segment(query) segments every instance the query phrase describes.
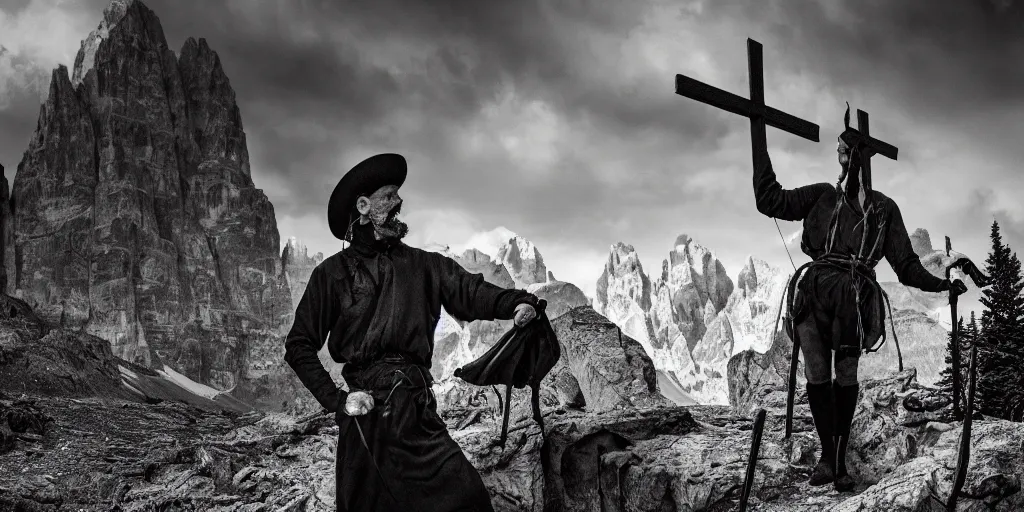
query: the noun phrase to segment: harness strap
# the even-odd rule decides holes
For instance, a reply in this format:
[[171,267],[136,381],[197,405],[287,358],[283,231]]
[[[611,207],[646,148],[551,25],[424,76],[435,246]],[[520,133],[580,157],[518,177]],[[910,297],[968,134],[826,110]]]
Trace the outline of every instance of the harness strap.
[[[818,259],[806,263],[797,269],[790,281],[787,292],[780,302],[780,309],[785,302],[787,314],[787,322],[790,329],[790,337],[792,338],[796,320],[792,312],[796,295],[799,293],[798,284],[803,276],[803,271],[809,267],[822,265],[845,271],[849,271],[851,276],[866,279],[876,292],[881,294],[885,306],[879,305],[883,328],[881,340],[875,347],[863,349],[867,353],[877,352],[884,344],[887,339],[887,334],[884,327],[885,323],[886,311],[888,311],[888,317],[892,320],[892,312],[891,305],[888,295],[874,277],[874,272],[870,270],[875,261],[863,262],[853,257],[843,257],[833,254],[826,254]],[[863,348],[865,333],[863,329],[863,320],[860,309],[860,303],[859,286],[855,286],[855,296],[858,319],[858,338],[861,344],[859,348]],[[894,341],[897,349],[900,371],[903,371],[902,355],[894,323],[892,327]],[[877,246],[878,237],[874,245]]]

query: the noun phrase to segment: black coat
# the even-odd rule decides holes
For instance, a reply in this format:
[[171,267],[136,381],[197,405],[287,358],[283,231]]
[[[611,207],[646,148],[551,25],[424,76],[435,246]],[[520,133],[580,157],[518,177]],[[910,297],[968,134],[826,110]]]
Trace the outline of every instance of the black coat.
[[[386,244],[368,238],[362,229],[352,245],[316,266],[297,308],[294,324],[287,337],[285,359],[324,408],[336,412],[339,428],[336,495],[338,510],[364,511],[441,512],[460,510],[492,511],[487,490],[459,446],[451,438],[439,414],[430,387],[429,369],[434,346],[433,336],[442,308],[460,320],[512,319],[517,304],[537,300],[523,290],[504,289],[486,282],[481,274],[470,274],[451,258],[398,243]],[[342,412],[346,392],[338,388],[316,355],[326,341],[333,360],[346,364],[342,372],[351,389],[367,390],[375,399],[375,407],[367,415],[351,417]]]

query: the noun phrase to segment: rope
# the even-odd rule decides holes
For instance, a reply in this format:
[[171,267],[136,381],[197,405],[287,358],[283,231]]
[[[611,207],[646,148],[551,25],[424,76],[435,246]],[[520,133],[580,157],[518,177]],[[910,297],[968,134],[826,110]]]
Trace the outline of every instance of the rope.
[[796,267],[789,250],[784,237],[778,224],[777,219],[773,218],[775,222],[777,229],[784,244],[784,247],[790,260],[795,271]]

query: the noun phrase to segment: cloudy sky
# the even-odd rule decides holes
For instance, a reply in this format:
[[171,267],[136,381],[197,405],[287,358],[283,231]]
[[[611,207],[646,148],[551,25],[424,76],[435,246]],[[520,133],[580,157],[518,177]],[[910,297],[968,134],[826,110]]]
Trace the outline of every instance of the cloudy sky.
[[[403,192],[411,245],[439,242],[458,246],[479,233],[503,225],[536,243],[553,273],[591,293],[613,242],[633,244],[646,270],[657,274],[677,235],[685,233],[716,252],[734,277],[749,254],[787,268],[790,264],[773,221],[757,213],[753,202],[748,121],[674,94],[674,77],[679,72],[746,97],[746,37],[763,43],[767,103],[820,125],[821,143],[813,143],[769,128],[769,151],[786,188],[836,179],[835,143],[846,102],[871,114],[873,134],[899,147],[899,161],[875,158],[874,185],[899,203],[908,228],[928,228],[937,247],[948,234],[957,249],[983,261],[989,247],[989,226],[995,218],[1013,249],[1024,247],[1021,117],[1024,112],[1024,9],[1010,0],[887,0],[481,1],[147,0],[161,20],[170,48],[177,50],[188,36],[204,37],[219,56],[237,94],[248,139],[254,181],[275,204],[282,241],[294,235],[314,250],[331,254],[340,248],[326,227],[325,202],[340,176],[358,161],[379,151],[405,154],[411,170]],[[72,64],[81,41],[99,23],[106,0],[2,0],[0,10],[0,158],[10,180],[32,133],[52,67]],[[791,236],[800,224],[779,221],[783,234]],[[879,266],[881,279],[895,279],[885,263]],[[808,257],[795,253],[797,265]]]

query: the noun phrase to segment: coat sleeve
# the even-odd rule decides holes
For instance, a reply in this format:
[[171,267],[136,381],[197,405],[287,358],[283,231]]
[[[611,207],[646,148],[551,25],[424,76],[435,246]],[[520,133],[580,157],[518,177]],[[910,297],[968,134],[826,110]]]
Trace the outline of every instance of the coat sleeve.
[[819,183],[805,186],[790,190],[783,189],[777,180],[769,157],[765,152],[755,167],[753,183],[756,205],[759,212],[766,216],[789,221],[799,221],[805,219],[813,207],[822,195],[836,189],[831,185],[824,183]]
[[338,387],[318,357],[318,353],[326,341],[330,330],[334,326],[339,314],[337,307],[337,299],[333,294],[332,280],[322,266],[317,266],[312,272],[303,295],[296,309],[294,322],[285,342],[285,360],[295,372],[302,383],[325,409],[333,413],[348,393]]
[[946,280],[935,276],[922,265],[920,258],[914,251],[898,206],[895,202],[891,202],[892,212],[884,245],[884,256],[897,275],[900,283],[929,292],[938,292],[948,290],[949,286]]
[[447,312],[457,319],[465,321],[502,319],[506,320],[514,318],[515,308],[522,303],[537,304],[537,297],[522,290],[514,289],[506,289],[487,282],[482,275],[468,272],[453,259],[443,255],[437,255],[437,264],[439,272],[441,303]]

